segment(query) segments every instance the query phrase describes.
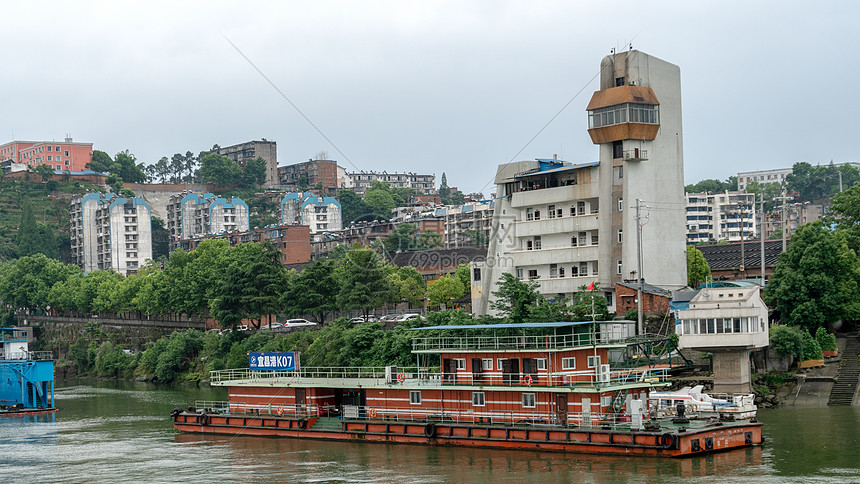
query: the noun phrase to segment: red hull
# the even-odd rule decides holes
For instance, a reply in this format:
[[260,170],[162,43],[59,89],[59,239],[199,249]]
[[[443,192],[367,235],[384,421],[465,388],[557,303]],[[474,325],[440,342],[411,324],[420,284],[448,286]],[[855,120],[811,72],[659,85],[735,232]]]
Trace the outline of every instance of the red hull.
[[0,417],[12,417],[26,415],[32,415],[54,413],[58,412],[56,408],[49,408],[45,409],[23,409],[11,411],[4,411],[0,412]]
[[176,417],[174,425],[177,430],[196,433],[303,438],[311,439],[476,447],[619,455],[642,455],[680,457],[740,448],[762,443],[761,423],[735,423],[698,429],[689,429],[684,432],[640,432],[600,430],[532,428],[493,426],[477,426],[445,423],[427,424],[415,422],[408,423],[377,421],[340,421],[341,429],[314,429],[317,418],[301,419],[232,415],[205,415],[182,413]]

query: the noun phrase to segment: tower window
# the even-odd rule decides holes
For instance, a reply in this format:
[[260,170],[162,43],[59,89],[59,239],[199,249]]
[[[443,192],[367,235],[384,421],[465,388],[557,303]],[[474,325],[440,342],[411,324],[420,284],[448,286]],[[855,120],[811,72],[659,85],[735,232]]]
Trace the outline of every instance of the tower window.
[[618,77],[616,78],[615,79],[615,87],[622,86],[625,84],[625,78],[623,77]]

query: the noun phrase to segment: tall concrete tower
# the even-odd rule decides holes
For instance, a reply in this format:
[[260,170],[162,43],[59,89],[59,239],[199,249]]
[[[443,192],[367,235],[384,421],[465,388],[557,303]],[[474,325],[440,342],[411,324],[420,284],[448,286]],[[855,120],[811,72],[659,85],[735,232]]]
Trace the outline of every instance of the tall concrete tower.
[[[600,224],[601,239],[610,242],[599,246],[600,260],[609,262],[608,268],[611,283],[638,278],[637,224],[642,224],[642,275],[648,283],[666,288],[678,288],[686,285],[685,222],[683,180],[683,146],[680,71],[678,66],[638,51],[633,50],[604,57],[601,63],[600,89],[594,93],[588,105],[588,132],[593,142],[599,146],[599,195],[601,211]],[[637,199],[639,203],[640,220],[635,219]]]

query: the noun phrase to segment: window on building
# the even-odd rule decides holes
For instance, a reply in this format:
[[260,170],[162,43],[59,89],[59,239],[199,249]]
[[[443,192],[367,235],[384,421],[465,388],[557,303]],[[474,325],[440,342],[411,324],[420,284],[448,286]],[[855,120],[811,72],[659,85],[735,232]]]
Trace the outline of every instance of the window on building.
[[623,198],[621,197],[619,197],[617,203],[617,209],[619,212],[623,211]]
[[575,362],[575,358],[574,357],[570,357],[568,358],[562,358],[562,369],[565,370],[571,370],[576,368]]
[[558,275],[558,268],[557,264],[550,264],[550,278],[556,278]]
[[614,159],[618,159],[623,158],[623,145],[622,141],[614,141],[612,146],[613,152],[613,157]]
[[69,156],[69,151],[67,150],[64,151],[64,156]]
[[540,358],[535,360],[536,362],[536,366],[538,370],[546,370],[547,366],[546,365],[546,358]]
[[622,260],[618,260],[617,263],[617,274],[622,274]]
[[517,278],[521,280],[522,280],[524,276],[524,272],[523,268],[517,268],[516,270]]
[[579,274],[578,267],[576,266],[572,266],[571,269],[571,276],[573,277],[577,277]]
[[535,279],[538,277],[537,270],[533,269],[531,270],[529,270],[529,279]]
[[47,156],[47,161],[53,161],[52,158],[52,156],[50,155]]
[[492,363],[492,359],[490,358],[483,358],[482,361],[482,367],[481,365],[482,370],[487,371],[492,370],[493,368]]
[[576,236],[572,236],[571,239],[571,246],[575,247],[576,246],[578,245],[578,240]]
[[610,406],[612,397],[610,396],[604,396],[602,397],[601,398],[601,406],[606,407]]
[[534,220],[534,209],[532,208],[527,208],[526,211],[526,220],[529,221]]
[[481,279],[481,269],[479,268],[474,268],[473,271],[473,277],[474,281],[480,281]]
[[617,241],[618,243],[622,243],[623,241],[622,235],[623,231],[623,229],[618,229],[617,234]]
[[522,406],[525,408],[536,408],[535,399],[535,393],[522,393]]
[[473,406],[478,406],[482,407],[485,406],[485,396],[484,392],[472,392],[472,400]]
[[598,368],[600,365],[600,360],[601,362],[600,356],[588,356],[588,368]]
[[458,359],[454,359],[454,360],[456,364],[456,369],[459,370],[464,370],[466,367],[464,358],[456,358]]
[[52,151],[52,147],[51,146],[47,146],[47,151],[50,152]]
[[418,405],[422,404],[421,391],[416,391],[412,390],[414,391],[410,391],[410,404],[414,405]]
[[534,213],[534,220],[540,220],[540,210],[535,210]]
[[560,278],[564,278],[565,276],[565,270],[563,266],[562,266],[558,268],[559,272],[559,276]]
[[60,151],[60,146],[55,146],[55,151],[59,153]]
[[536,250],[540,250],[541,248],[541,236],[535,236],[534,239],[534,249]]

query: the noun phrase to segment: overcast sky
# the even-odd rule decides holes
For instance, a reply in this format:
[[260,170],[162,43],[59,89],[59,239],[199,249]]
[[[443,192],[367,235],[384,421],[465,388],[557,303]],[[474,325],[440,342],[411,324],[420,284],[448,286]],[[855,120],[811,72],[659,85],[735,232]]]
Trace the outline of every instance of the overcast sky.
[[[856,52],[860,4],[856,2],[641,2],[632,2],[530,1],[362,2],[22,2],[4,3],[0,47],[4,66],[0,80],[0,141],[63,139],[67,133],[111,154],[128,149],[147,165],[165,156],[263,138],[277,141],[280,166],[304,161],[323,151],[351,171],[355,169],[447,173],[450,185],[487,194],[498,163],[552,156],[575,162],[597,160],[597,149],[588,136],[585,106],[598,85],[596,77],[602,57],[632,41],[634,48],[681,66],[686,183],[731,176],[739,171],[788,167],[797,162],[857,161],[860,97],[854,84],[860,78]],[[224,38],[233,42],[341,151],[329,144]],[[572,99],[567,107],[533,142],[524,145]]]

